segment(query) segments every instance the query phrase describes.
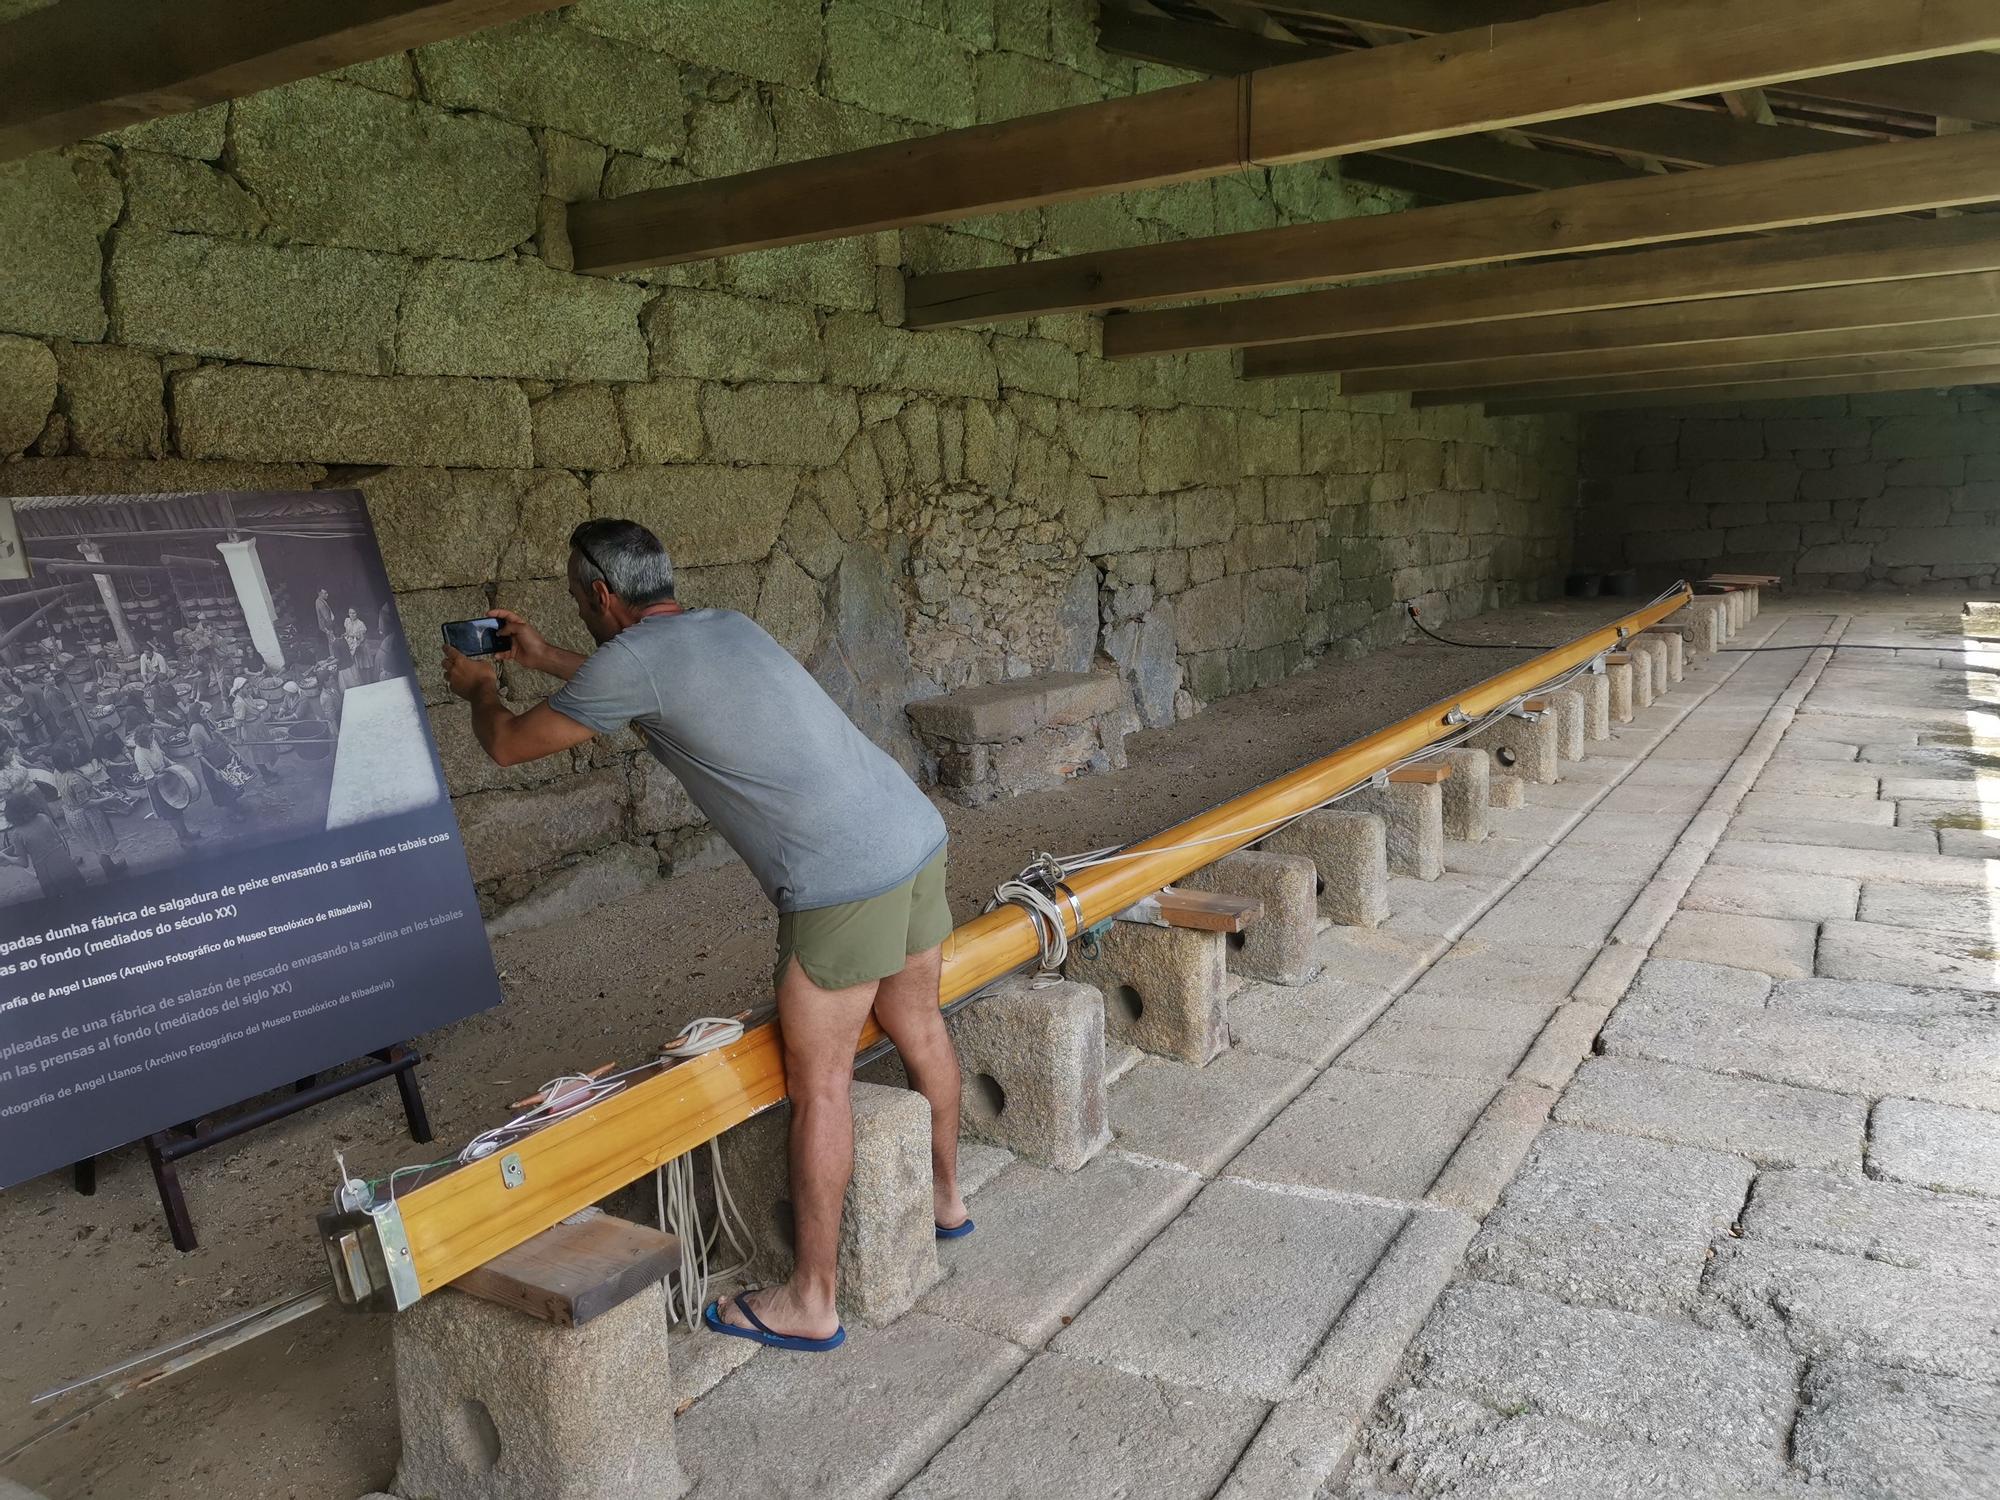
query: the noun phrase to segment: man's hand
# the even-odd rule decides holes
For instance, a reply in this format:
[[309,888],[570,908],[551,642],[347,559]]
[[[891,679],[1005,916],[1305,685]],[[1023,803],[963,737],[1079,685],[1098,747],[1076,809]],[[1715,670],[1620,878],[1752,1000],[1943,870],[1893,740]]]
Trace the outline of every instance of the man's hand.
[[448,645],[443,653],[443,670],[450,691],[456,696],[469,702],[475,702],[484,694],[498,695],[497,676],[489,659],[468,657]]
[[491,608],[488,613],[500,622],[510,644],[507,650],[494,653],[497,659],[511,662],[565,680],[571,678],[584,659],[583,655],[553,645],[527,619],[512,611],[502,608]]
[[497,659],[515,662],[525,667],[542,670],[542,664],[551,648],[545,637],[527,619],[505,608],[491,608],[489,614],[501,623],[503,634],[509,643],[508,649],[494,653]]

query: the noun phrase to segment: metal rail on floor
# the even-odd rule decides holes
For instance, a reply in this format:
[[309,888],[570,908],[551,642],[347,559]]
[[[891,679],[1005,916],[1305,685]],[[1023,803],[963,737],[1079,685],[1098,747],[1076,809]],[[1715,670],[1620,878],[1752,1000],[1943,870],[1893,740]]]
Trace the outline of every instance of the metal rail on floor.
[[[785,1084],[775,1025],[764,1023],[728,1047],[673,1065],[480,1159],[356,1214],[322,1216],[321,1228],[342,1302],[403,1308],[785,1098]],[[1653,603],[1235,798],[1065,878],[1060,894],[1066,934],[1075,934],[1265,835],[1279,822],[1312,809],[1584,664],[1680,609],[1692,596],[1684,586]],[[959,926],[945,942],[939,1004],[950,1005],[1039,957],[1043,949],[1035,920],[1020,906],[1001,906]],[[860,1041],[864,1051],[883,1039],[871,1021]]]

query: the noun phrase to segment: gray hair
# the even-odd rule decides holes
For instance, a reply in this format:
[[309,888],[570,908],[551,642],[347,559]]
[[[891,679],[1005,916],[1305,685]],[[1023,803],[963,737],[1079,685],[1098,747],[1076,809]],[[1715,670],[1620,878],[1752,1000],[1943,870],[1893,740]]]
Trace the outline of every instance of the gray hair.
[[585,587],[602,580],[612,594],[630,607],[642,608],[674,598],[673,564],[665,547],[649,529],[629,519],[601,518],[585,522],[573,529],[570,538],[572,577]]

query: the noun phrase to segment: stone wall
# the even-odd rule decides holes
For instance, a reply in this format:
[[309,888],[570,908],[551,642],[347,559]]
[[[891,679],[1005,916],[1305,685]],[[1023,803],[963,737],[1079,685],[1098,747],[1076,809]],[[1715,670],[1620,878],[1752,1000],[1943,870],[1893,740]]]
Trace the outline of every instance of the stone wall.
[[703,848],[703,829],[679,792],[623,742],[504,772],[484,762],[428,661],[438,622],[504,604],[579,644],[559,574],[567,528],[591,514],[630,514],[660,531],[681,564],[685,599],[753,613],[916,772],[926,768],[902,709],[913,698],[1024,674],[1116,663],[1151,726],[1300,668],[1314,654],[1401,639],[1406,596],[1445,617],[1544,592],[1567,564],[1577,478],[1571,419],[1487,420],[1468,410],[1412,412],[1396,398],[1338,399],[1325,379],[1243,383],[1225,355],[1107,363],[1090,317],[918,333],[900,328],[902,274],[1380,211],[1397,203],[1313,164],[613,278],[571,275],[561,206],[1162,86],[1185,77],[1098,53],[1089,0],[583,0],[563,11],[0,166],[0,494],[354,485],[366,492],[429,695],[482,896],[520,922],[632,886]]
[[2000,570],[2000,401],[1990,394],[1917,393],[1596,415],[1584,424],[1585,481],[1576,550],[1579,567],[1638,569],[1649,577],[1717,571],[1776,573],[1800,587],[1851,588],[1940,584],[1958,588],[1991,586]]

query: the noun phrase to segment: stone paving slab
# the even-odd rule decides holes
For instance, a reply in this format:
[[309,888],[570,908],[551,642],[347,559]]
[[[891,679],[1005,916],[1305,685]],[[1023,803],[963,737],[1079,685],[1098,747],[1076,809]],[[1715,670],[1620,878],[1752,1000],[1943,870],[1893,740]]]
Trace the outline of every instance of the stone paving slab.
[[1067,1500],[1118,1500],[1139,1495],[1172,1500],[1206,1500],[1224,1480],[1268,1410],[1262,1401],[1181,1387],[1060,1355],[1044,1354],[1034,1359],[899,1494],[902,1500],[961,1500],[968,1496],[1063,1496]]
[[1872,800],[1883,794],[1881,777],[1871,772],[1836,764],[1793,763],[1768,765],[1758,777],[1756,785],[1759,794],[1772,793]]
[[1480,1001],[1451,996],[1427,995],[1413,991],[1397,1000],[1359,1039],[1339,1055],[1342,1067],[1376,1072],[1477,1080],[1500,1080],[1510,1075],[1542,1030],[1555,1004],[1514,1004],[1502,1000]]
[[1711,788],[1735,763],[1734,756],[1716,756],[1705,759],[1649,759],[1634,767],[1621,785],[1625,787],[1690,787]]
[[1946,855],[1986,861],[2000,860],[2000,836],[1977,830],[1941,828],[1935,831],[1941,852]]
[[1810,796],[1757,790],[1749,792],[1739,805],[1738,820],[1747,824],[1849,823],[1868,826],[1888,827],[1894,824],[1894,803],[1845,796]]
[[1878,1370],[1842,1362],[1810,1367],[1803,1380],[1804,1403],[1794,1434],[1794,1460],[1805,1474],[1840,1494],[1891,1500],[1904,1496],[1935,1500],[1991,1500],[2000,1490],[2000,1388],[1942,1377]]
[[2000,803],[2000,778],[1989,774],[1965,777],[1933,778],[1910,776],[1885,776],[1881,783],[1881,795],[1884,799],[1953,802],[1962,802],[1976,805]]
[[1383,988],[1358,984],[1324,972],[1305,986],[1291,987],[1248,982],[1231,997],[1229,1018],[1236,1048],[1295,1058],[1321,1068],[1392,1002],[1393,992]]
[[877,1496],[891,1492],[914,1474],[1007,1383],[1027,1355],[1005,1340],[914,1311],[883,1328],[850,1327],[847,1341],[834,1357],[770,1353],[749,1362],[675,1421],[676,1444],[692,1497],[707,1500]]
[[1875,1097],[1893,1095],[2000,1110],[2000,1034],[1988,1023],[1957,1020],[1886,1022],[1809,1013],[1628,999],[1613,1014],[1600,1036],[1606,1055],[1645,1058],[1831,1092]]
[[1413,994],[1451,996],[1478,1000],[1551,1006],[1562,1001],[1590,964],[1591,953],[1571,948],[1493,938],[1474,938],[1469,935],[1426,972],[1412,990]]
[[1390,916],[1381,929],[1410,935],[1456,939],[1506,890],[1506,882],[1488,876],[1448,871],[1435,880],[1426,881],[1410,877],[1392,877],[1389,883]]
[[1876,1107],[1872,1118],[1867,1163],[1869,1173],[1943,1192],[1973,1194],[2000,1199],[2000,1117],[1988,1112],[1902,1099],[1883,1099]]
[[1751,1181],[1750,1163],[1724,1154],[1554,1124],[1542,1133],[1524,1167],[1474,1241],[1467,1264],[1480,1276],[1572,1302],[1641,1311],[1674,1310],[1692,1302],[1713,1238],[1734,1222]]
[[1200,1179],[1185,1171],[1139,1160],[1112,1149],[1071,1174],[1020,1163],[1005,1171],[968,1204],[978,1227],[967,1239],[939,1243],[945,1278],[918,1303],[919,1310],[1002,1337],[1026,1348],[1039,1348],[1137,1253],[1201,1188]]
[[1695,879],[1682,903],[1687,909],[1737,915],[1817,921],[1833,918],[1853,918],[1861,898],[1862,882],[1838,877],[1709,868]]
[[1761,1174],[1740,1222],[1744,1239],[1806,1246],[1898,1265],[1985,1281],[2000,1293],[2000,1204],[1974,1197],[1931,1191],[1901,1183],[1875,1181],[1858,1176],[1803,1170]]
[[1540,1294],[1474,1281],[1447,1291],[1412,1349],[1417,1384],[1463,1394],[1497,1410],[1522,1409],[1573,1421],[1600,1433],[1744,1458],[1776,1471],[1783,1463],[1786,1433],[1796,1405],[1794,1363],[1786,1348],[1769,1340],[1609,1309],[1573,1307]]
[[1565,839],[1573,845],[1604,844],[1627,848],[1657,849],[1663,853],[1677,841],[1686,820],[1682,817],[1610,812],[1599,809],[1589,813],[1568,832]]
[[1642,883],[1652,876],[1661,863],[1664,851],[1649,847],[1622,847],[1602,844],[1574,845],[1557,845],[1531,872],[1535,878],[1572,883],[1613,882],[1629,884]]
[[1803,978],[1813,973],[1819,929],[1815,922],[1766,917],[1732,915],[1706,911],[1681,911],[1673,917],[1651,950],[1658,956],[1753,969],[1780,978]]
[[1450,945],[1434,936],[1337,926],[1319,934],[1316,949],[1329,975],[1349,982],[1392,990],[1403,989]]
[[1619,786],[1604,796],[1598,806],[1604,813],[1683,819],[1700,809],[1711,793],[1711,786],[1706,783],[1685,785],[1627,784]]
[[1555,1118],[1565,1123],[1743,1155],[1764,1166],[1794,1167],[1815,1166],[1859,1171],[1868,1121],[1867,1105],[1859,1099],[1662,1064],[1596,1057],[1583,1066],[1557,1106]]
[[1365,1073],[1335,1066],[1322,1075],[1228,1164],[1229,1176],[1259,1182],[1295,1185],[1413,1202],[1422,1198],[1495,1093],[1492,1082]]
[[1758,1331],[1781,1335],[1802,1355],[1815,1360],[1853,1360],[1990,1383],[2000,1383],[2000,1320],[1993,1316],[1995,1296],[1992,1284],[1810,1248],[1738,1241],[1721,1248],[1704,1285],[1728,1313]]
[[1930,832],[1941,839],[1945,833],[1990,837],[2000,833],[2000,806],[1967,801],[1925,800],[1906,799],[1893,804],[1897,809],[1895,827]]
[[[1826,739],[1798,738],[1788,732],[1773,755],[1773,765],[1815,762],[1855,762],[1860,756],[1861,746]],[[1881,747],[1889,751],[1895,747]]]
[[1689,960],[1647,958],[1625,1000],[1642,1003],[1692,1003],[1754,1007],[1763,1007],[1774,989],[1775,980],[1759,971]]
[[1411,1389],[1392,1396],[1380,1429],[1368,1432],[1371,1450],[1336,1495],[1338,1500],[1373,1500],[1386,1496],[1448,1497],[1452,1500],[1730,1500],[1810,1500],[1805,1489],[1765,1464],[1747,1465],[1709,1453],[1602,1435],[1588,1428],[1525,1409],[1497,1410],[1460,1395]]
[[1797,737],[1827,739],[1854,744],[1873,744],[1912,747],[1918,743],[1919,728],[1877,716],[1844,716],[1823,711],[1809,702],[1801,710],[1787,734]]
[[1767,1003],[1772,1010],[1798,1011],[1868,1020],[1898,1020],[1977,1019],[2000,1020],[2000,998],[1986,992],[1935,988],[1870,981],[1815,978],[1782,982],[1772,989]]
[[1794,820],[1778,818],[1767,821],[1732,819],[1728,836],[1732,841],[1827,847],[1853,851],[1863,850],[1920,855],[1934,853],[1936,834],[1933,830],[1821,820]]
[[2000,916],[1990,892],[1973,889],[1943,891],[1886,882],[1863,882],[1856,918],[1874,924],[1909,927],[1981,937],[2000,937]]
[[1108,1111],[1115,1141],[1119,1147],[1160,1161],[1173,1162],[1205,1176],[1218,1171],[1268,1122],[1313,1073],[1312,1065],[1299,1059],[1233,1047],[1199,1068],[1165,1059],[1146,1058],[1109,1092]]
[[1833,921],[1822,925],[1816,967],[1821,977],[1919,983],[1941,987],[2000,992],[2000,949],[1995,948],[1995,934],[1968,935],[1864,922]]
[[1594,950],[1602,946],[1638,893],[1643,882],[1608,878],[1579,882],[1550,879],[1538,868],[1486,912],[1468,933],[1475,940]]
[[1210,1185],[1053,1341],[1053,1350],[1166,1381],[1271,1400],[1281,1398],[1407,1217],[1402,1209],[1335,1201],[1321,1195],[1222,1181]]
[[1895,880],[1928,885],[1988,888],[1990,862],[1920,852],[1872,851],[1740,838],[1733,833],[1713,851],[1710,863],[1732,867],[1833,875],[1857,879]]
[[1447,839],[1444,858],[1445,870],[1469,874],[1493,876],[1504,882],[1511,882],[1533,868],[1547,851],[1541,841],[1513,837],[1507,831],[1507,820],[1512,814],[1503,812],[1495,816],[1496,832],[1476,844]]

